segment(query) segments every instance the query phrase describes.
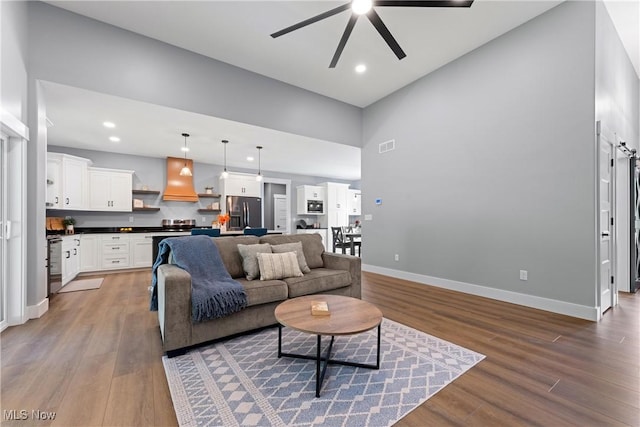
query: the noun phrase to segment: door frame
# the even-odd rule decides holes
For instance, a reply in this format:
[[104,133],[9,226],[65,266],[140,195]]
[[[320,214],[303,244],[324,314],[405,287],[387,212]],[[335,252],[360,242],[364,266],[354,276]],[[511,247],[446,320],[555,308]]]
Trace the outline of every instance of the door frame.
[[[0,134],[5,143],[4,161],[7,167],[2,167],[6,174],[5,187],[3,191],[6,203],[4,208],[5,212],[5,220],[11,221],[11,234],[5,242],[6,252],[4,270],[6,281],[5,291],[6,300],[5,322],[0,328],[4,329],[8,326],[21,324],[27,321],[27,297],[26,262],[27,258],[26,195],[26,173],[27,143],[29,134],[27,126],[4,110],[0,110]],[[10,187],[7,182],[13,183]]]
[[617,269],[617,227],[618,219],[616,215],[616,176],[617,172],[616,167],[616,141],[614,133],[610,131],[600,121],[596,121],[596,154],[595,158],[596,168],[596,196],[595,200],[596,206],[596,219],[595,223],[596,233],[596,293],[597,315],[599,321],[606,310],[602,310],[603,303],[602,298],[600,249],[601,235],[600,180],[601,143],[603,139],[610,145],[610,150],[612,162],[610,168],[610,217],[614,219],[613,223],[610,227],[609,239],[611,251],[610,264],[611,274],[614,278],[610,288],[611,294],[611,305],[607,310],[616,306],[618,301],[617,294],[618,288],[616,275]]
[[[261,196],[264,200],[264,184],[268,183],[275,184],[281,184],[285,185],[285,194],[288,199],[289,203],[287,203],[287,227],[283,234],[290,234],[292,229],[292,218],[291,199],[292,201],[291,192],[291,180],[288,179],[272,178],[264,176],[262,181],[261,190]],[[264,202],[262,206],[263,212],[263,219],[264,217]]]

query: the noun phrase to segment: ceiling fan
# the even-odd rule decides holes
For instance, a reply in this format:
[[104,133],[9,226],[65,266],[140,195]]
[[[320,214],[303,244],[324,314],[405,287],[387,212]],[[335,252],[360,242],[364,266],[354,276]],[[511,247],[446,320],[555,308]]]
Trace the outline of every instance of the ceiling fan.
[[330,64],[328,68],[335,68],[343,50],[359,16],[364,14],[373,25],[398,58],[402,60],[406,55],[373,7],[383,7],[387,6],[396,7],[470,7],[474,0],[353,0],[347,3],[305,20],[271,34],[271,38],[276,38],[342,12],[351,8],[352,13]]

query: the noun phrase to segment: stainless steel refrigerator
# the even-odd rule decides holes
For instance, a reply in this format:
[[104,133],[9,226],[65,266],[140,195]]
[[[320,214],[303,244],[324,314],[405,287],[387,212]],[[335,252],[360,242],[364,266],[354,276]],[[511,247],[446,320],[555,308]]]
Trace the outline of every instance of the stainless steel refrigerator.
[[262,202],[261,198],[254,197],[234,196],[226,196],[226,203],[227,211],[230,215],[229,224],[227,227],[228,230],[242,230],[247,227],[256,228],[262,228]]

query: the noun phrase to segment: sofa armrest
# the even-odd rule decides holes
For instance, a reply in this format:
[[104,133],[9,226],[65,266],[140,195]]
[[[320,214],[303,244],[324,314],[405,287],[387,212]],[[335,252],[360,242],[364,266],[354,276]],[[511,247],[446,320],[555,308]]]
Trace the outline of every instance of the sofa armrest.
[[327,252],[323,252],[322,256],[325,268],[339,270],[348,270],[351,276],[351,297],[361,299],[361,258],[354,256]]
[[164,350],[169,351],[189,346],[191,342],[192,330],[191,289],[191,277],[188,272],[172,264],[159,265],[157,270],[158,314]]

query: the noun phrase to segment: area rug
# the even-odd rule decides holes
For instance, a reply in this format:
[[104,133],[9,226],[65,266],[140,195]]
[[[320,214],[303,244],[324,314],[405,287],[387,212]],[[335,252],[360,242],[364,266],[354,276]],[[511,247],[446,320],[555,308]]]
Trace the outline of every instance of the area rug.
[[72,292],[77,291],[87,290],[98,289],[100,288],[104,278],[95,278],[91,279],[74,280],[70,282],[59,290],[58,293]]
[[[331,364],[327,370],[320,398],[315,398],[315,362],[277,356],[278,331],[276,327],[192,350],[187,354],[169,359],[165,355],[163,362],[179,426],[390,426],[482,360],[485,356],[387,319],[383,319],[381,338],[381,366],[379,371]],[[332,358],[367,363],[376,363],[376,329],[359,335],[336,337]],[[316,337],[283,327],[283,352],[315,354]]]

